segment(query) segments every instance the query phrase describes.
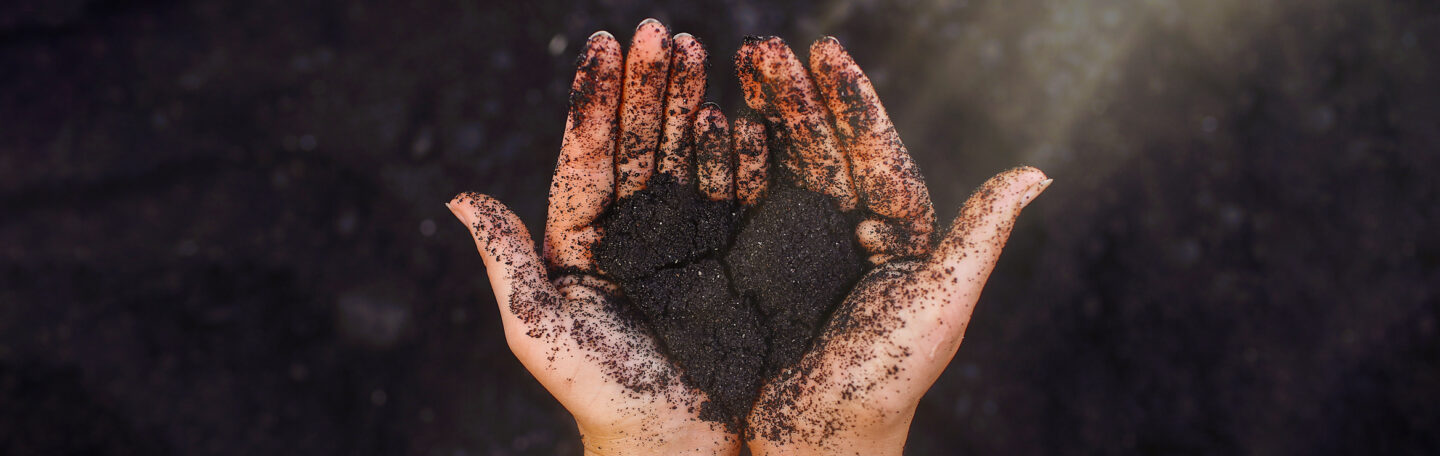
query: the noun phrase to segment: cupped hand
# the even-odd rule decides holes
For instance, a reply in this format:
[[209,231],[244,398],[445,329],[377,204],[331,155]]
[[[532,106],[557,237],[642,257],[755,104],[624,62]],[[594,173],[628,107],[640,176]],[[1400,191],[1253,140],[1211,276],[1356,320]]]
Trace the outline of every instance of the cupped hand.
[[1041,171],[1024,166],[1003,172],[986,181],[966,202],[949,231],[933,243],[935,218],[926,186],[865,74],[835,38],[820,39],[811,48],[808,70],[780,38],[749,39],[737,53],[736,64],[747,104],[762,116],[784,150],[772,150],[776,174],[803,188],[830,196],[843,209],[861,211],[863,218],[856,228],[856,237],[874,267],[855,286],[799,363],[771,379],[764,387],[746,422],[749,445],[754,454],[900,454],[919,399],[938,377],[957,351],[975,304],[1021,209],[1051,183]]
[[[688,130],[701,137],[718,125],[713,117],[697,116],[705,88],[705,51],[697,40],[685,33],[670,38],[664,25],[648,19],[637,28],[627,56],[622,57],[620,44],[608,32],[595,33],[584,46],[570,96],[570,109],[560,155],[550,191],[543,261],[521,221],[501,203],[486,195],[465,192],[447,205],[471,230],[498,301],[507,342],[518,359],[575,418],[588,454],[735,454],[741,441],[719,423],[697,417],[704,394],[683,384],[680,373],[640,325],[617,310],[617,284],[597,269],[594,250],[604,235],[597,220],[617,198],[642,190],[654,172],[670,173],[679,180],[688,180],[692,153],[685,140]],[[702,171],[701,188],[732,178]]]

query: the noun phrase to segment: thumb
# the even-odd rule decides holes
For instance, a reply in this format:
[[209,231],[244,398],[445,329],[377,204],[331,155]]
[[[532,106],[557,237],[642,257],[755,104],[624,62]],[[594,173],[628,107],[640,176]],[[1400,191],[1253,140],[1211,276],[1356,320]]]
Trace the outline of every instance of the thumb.
[[519,217],[497,200],[487,195],[471,192],[456,195],[447,205],[453,214],[468,227],[484,262],[491,286],[499,306],[503,322],[512,350],[516,348],[515,342],[538,326],[547,313],[557,308],[559,297],[549,280],[531,237]]
[[964,313],[967,319],[1010,234],[1015,220],[1024,207],[1048,187],[1051,182],[1041,171],[1032,167],[1022,166],[1005,171],[989,179],[969,197],[953,224],[934,252],[927,266],[941,280],[942,296],[951,296],[952,302],[965,304],[954,308]]

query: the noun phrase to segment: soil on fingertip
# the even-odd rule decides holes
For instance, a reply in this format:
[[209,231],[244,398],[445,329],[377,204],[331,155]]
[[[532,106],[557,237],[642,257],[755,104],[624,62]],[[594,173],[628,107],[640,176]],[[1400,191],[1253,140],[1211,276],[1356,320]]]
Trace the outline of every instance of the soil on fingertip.
[[707,393],[708,400],[701,405],[700,418],[738,426],[750,409],[764,380],[795,364],[808,349],[823,324],[864,270],[863,258],[853,238],[854,216],[842,212],[824,195],[776,182],[764,202],[747,210],[728,202],[707,201],[692,188],[662,174],[655,177],[645,189],[617,202],[601,223],[606,235],[595,251],[600,269],[619,282],[631,310],[647,323],[667,354],[678,365],[687,384]]

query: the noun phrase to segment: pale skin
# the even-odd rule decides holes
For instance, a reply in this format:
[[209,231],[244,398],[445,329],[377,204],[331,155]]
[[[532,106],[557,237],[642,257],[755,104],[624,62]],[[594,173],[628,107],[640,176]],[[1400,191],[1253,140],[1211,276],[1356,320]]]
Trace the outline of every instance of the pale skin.
[[[1019,167],[990,178],[966,203],[951,230],[932,243],[935,219],[925,184],[863,72],[838,42],[829,38],[814,43],[807,67],[776,37],[744,43],[735,59],[748,104],[759,116],[736,118],[732,126],[715,105],[703,104],[705,50],[689,34],[670,36],[664,26],[649,19],[638,27],[626,56],[613,36],[600,31],[587,41],[572,89],[571,110],[552,186],[542,257],[518,218],[494,198],[469,192],[458,196],[447,205],[472,232],[499,305],[507,341],[518,359],[575,417],[587,454],[738,454],[744,444],[755,454],[900,454],[917,404],[957,351],[973,307],[1021,209],[1051,182],[1035,168]],[[789,176],[794,184],[832,197],[839,207],[865,211],[855,233],[873,267],[855,287],[811,349],[796,366],[767,381],[740,432],[699,418],[697,405],[705,395],[681,382],[679,372],[642,328],[616,317],[610,297],[620,288],[597,267],[591,250],[604,237],[596,221],[616,199],[640,190],[654,173],[667,173],[712,200],[736,200],[746,207],[758,203],[779,176]],[[765,129],[790,141],[787,150],[767,150]]]

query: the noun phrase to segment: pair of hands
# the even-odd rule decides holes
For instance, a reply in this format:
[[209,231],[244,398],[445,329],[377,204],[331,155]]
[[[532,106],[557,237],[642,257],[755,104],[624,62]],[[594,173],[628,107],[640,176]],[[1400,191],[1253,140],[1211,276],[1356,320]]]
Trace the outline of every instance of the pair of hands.
[[[1039,170],[1022,166],[992,177],[967,200],[951,230],[932,243],[935,220],[927,189],[866,76],[836,40],[827,37],[812,45],[808,69],[779,38],[746,40],[735,58],[747,105],[764,118],[739,117],[732,126],[714,104],[703,104],[707,51],[689,34],[670,35],[662,24],[648,19],[638,27],[626,57],[612,34],[597,32],[586,42],[574,82],[562,150],[552,183],[542,260],[522,222],[500,202],[483,194],[462,193],[447,205],[472,232],[498,301],[508,345],[526,368],[574,415],[588,454],[737,454],[746,443],[754,454],[810,453],[900,454],[919,399],[938,377],[958,349],[973,307],[1020,211],[1051,182]],[[800,363],[766,382],[743,427],[745,439],[722,424],[698,418],[703,393],[684,384],[679,371],[642,327],[621,316],[615,297],[620,287],[596,267],[593,251],[604,235],[597,222],[614,201],[641,190],[655,173],[666,173],[712,200],[734,200],[748,207],[762,200],[770,182],[783,177],[804,188],[832,197],[841,209],[863,211],[855,234],[873,266],[853,289]],[[766,128],[787,147],[783,150],[767,150]]]

